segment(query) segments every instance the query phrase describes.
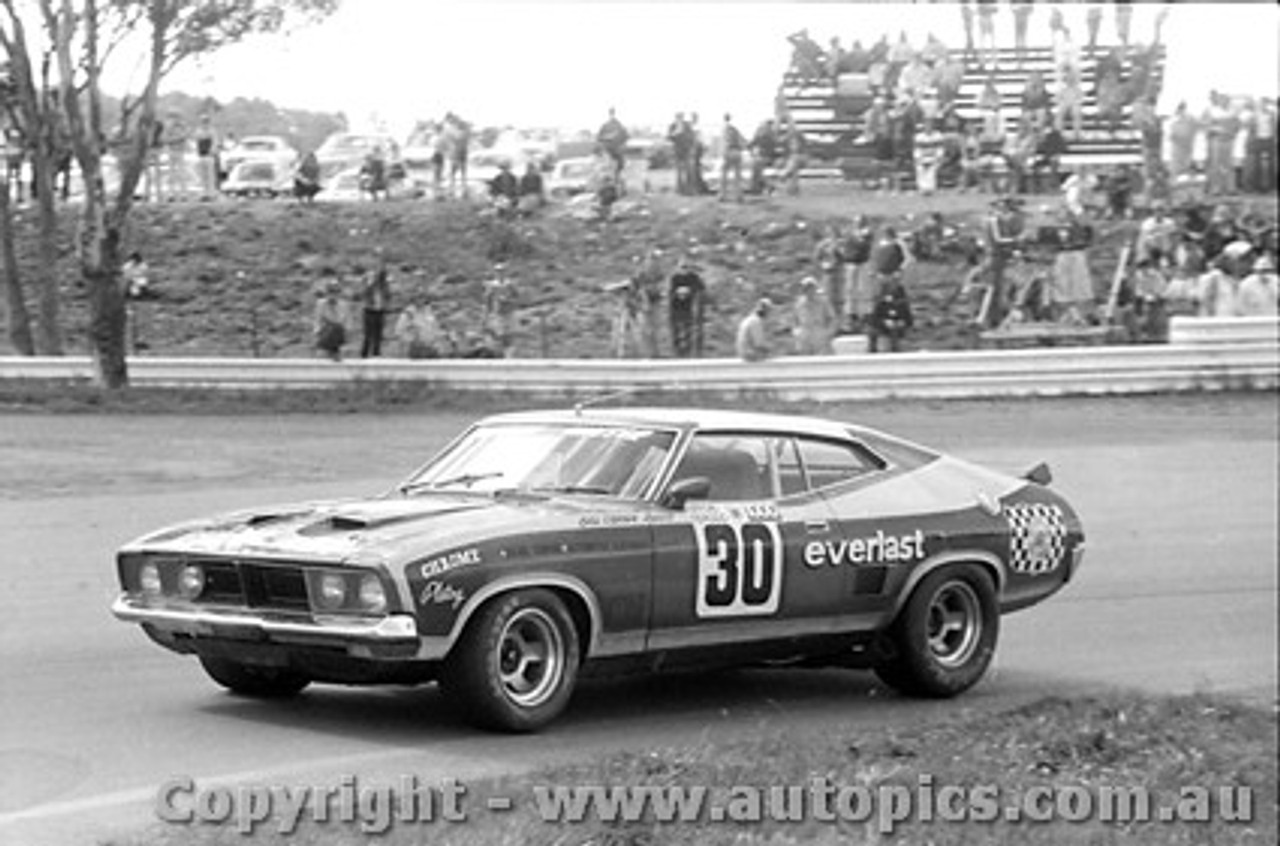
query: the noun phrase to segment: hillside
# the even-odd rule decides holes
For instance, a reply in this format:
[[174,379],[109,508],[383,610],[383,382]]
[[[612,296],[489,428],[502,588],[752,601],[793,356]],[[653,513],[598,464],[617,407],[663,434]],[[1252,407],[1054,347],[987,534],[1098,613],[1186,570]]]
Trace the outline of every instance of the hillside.
[[[519,287],[519,315],[514,354],[520,357],[607,357],[612,303],[601,286],[630,276],[636,259],[651,246],[662,248],[669,268],[682,250],[695,248],[711,293],[706,354],[730,356],[737,322],[759,295],[790,303],[802,277],[815,270],[811,256],[825,222],[861,212],[910,230],[930,211],[941,211],[951,224],[974,231],[989,198],[978,195],[944,195],[928,200],[910,195],[885,196],[841,185],[807,186],[804,196],[762,199],[739,205],[662,193],[636,197],[623,218],[607,223],[581,221],[560,207],[516,224],[501,223],[472,203],[416,200],[318,204],[309,208],[285,201],[230,201],[137,207],[126,249],[141,251],[149,262],[159,299],[138,304],[145,355],[311,356],[309,331],[315,286],[324,267],[336,270],[354,291],[359,269],[372,267],[379,248],[387,255],[397,305],[412,297],[427,297],[446,326],[460,332],[480,326],[481,286],[496,258],[506,259]],[[973,332],[961,307],[947,307],[965,275],[959,258],[947,263],[919,263],[907,278],[918,320],[911,347],[942,349],[972,345]],[[64,221],[65,254],[58,271],[65,281],[64,318],[71,352],[86,350],[86,300],[77,280],[73,254],[74,214]],[[1105,231],[1092,259],[1096,286],[1105,292],[1117,250],[1133,224]],[[36,257],[32,219],[20,219],[21,262],[29,268]],[[1051,198],[1027,198],[1032,218]],[[784,345],[787,314],[774,323]]]

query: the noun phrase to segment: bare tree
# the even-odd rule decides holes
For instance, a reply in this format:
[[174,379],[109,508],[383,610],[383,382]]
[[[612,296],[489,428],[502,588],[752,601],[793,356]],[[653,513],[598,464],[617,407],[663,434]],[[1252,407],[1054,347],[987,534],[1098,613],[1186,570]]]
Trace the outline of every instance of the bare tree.
[[[127,385],[125,292],[120,279],[125,228],[154,135],[158,90],[164,77],[183,61],[212,52],[257,33],[276,32],[289,23],[315,21],[334,12],[341,0],[37,0],[35,6],[52,63],[49,112],[41,118],[40,132],[53,135],[61,125],[85,183],[77,236],[79,270],[89,295],[91,348],[98,382],[111,388]],[[139,37],[145,38],[147,72],[141,92],[124,98],[120,124],[109,133],[104,121],[102,78],[105,66],[115,52]],[[25,56],[31,53],[16,0],[0,0],[0,8],[8,14],[8,38],[25,43]],[[113,196],[107,191],[103,165],[109,153],[118,160],[119,180]],[[36,184],[40,196],[52,197],[52,173],[47,185]]]

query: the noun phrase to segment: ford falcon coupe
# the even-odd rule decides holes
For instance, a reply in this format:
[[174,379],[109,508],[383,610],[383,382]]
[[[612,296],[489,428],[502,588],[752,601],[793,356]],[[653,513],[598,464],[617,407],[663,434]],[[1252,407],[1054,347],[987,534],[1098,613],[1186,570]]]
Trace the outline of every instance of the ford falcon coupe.
[[111,609],[168,650],[196,656],[213,680],[239,695],[284,698],[315,682],[352,685],[437,683],[463,716],[481,727],[507,731],[539,730],[565,711],[580,675],[761,664],[872,669],[890,687],[909,695],[949,698],[975,685],[991,662],[1002,615],[1040,602],[1072,580],[1085,549],[1081,522],[1040,464],[1020,478],[998,473],[874,430],[834,420],[716,410],[582,407],[565,410],[500,414],[476,422],[398,486],[375,498],[259,508],[165,528],[128,543],[116,556],[122,592]]

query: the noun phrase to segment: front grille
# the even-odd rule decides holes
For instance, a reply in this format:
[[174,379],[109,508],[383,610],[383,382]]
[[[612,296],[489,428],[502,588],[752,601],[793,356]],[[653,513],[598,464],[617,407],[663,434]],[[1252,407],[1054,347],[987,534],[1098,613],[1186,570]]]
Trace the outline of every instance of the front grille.
[[295,565],[268,564],[230,559],[210,559],[192,558],[178,564],[174,571],[187,564],[198,565],[203,569],[205,576],[204,588],[196,602],[203,604],[236,606],[259,609],[306,612],[310,610],[306,581],[303,568]]

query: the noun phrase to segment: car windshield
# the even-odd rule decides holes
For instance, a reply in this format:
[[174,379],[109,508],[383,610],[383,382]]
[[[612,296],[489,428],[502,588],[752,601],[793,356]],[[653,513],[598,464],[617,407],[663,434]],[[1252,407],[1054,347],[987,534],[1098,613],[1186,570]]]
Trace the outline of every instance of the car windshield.
[[243,150],[259,152],[262,151],[274,151],[276,147],[275,143],[269,140],[258,140],[246,139],[241,146]]
[[634,499],[643,498],[665,462],[675,440],[675,432],[638,427],[518,423],[483,425],[471,430],[463,439],[400,487],[407,494],[431,490],[470,491],[474,492],[517,491],[584,494]]

